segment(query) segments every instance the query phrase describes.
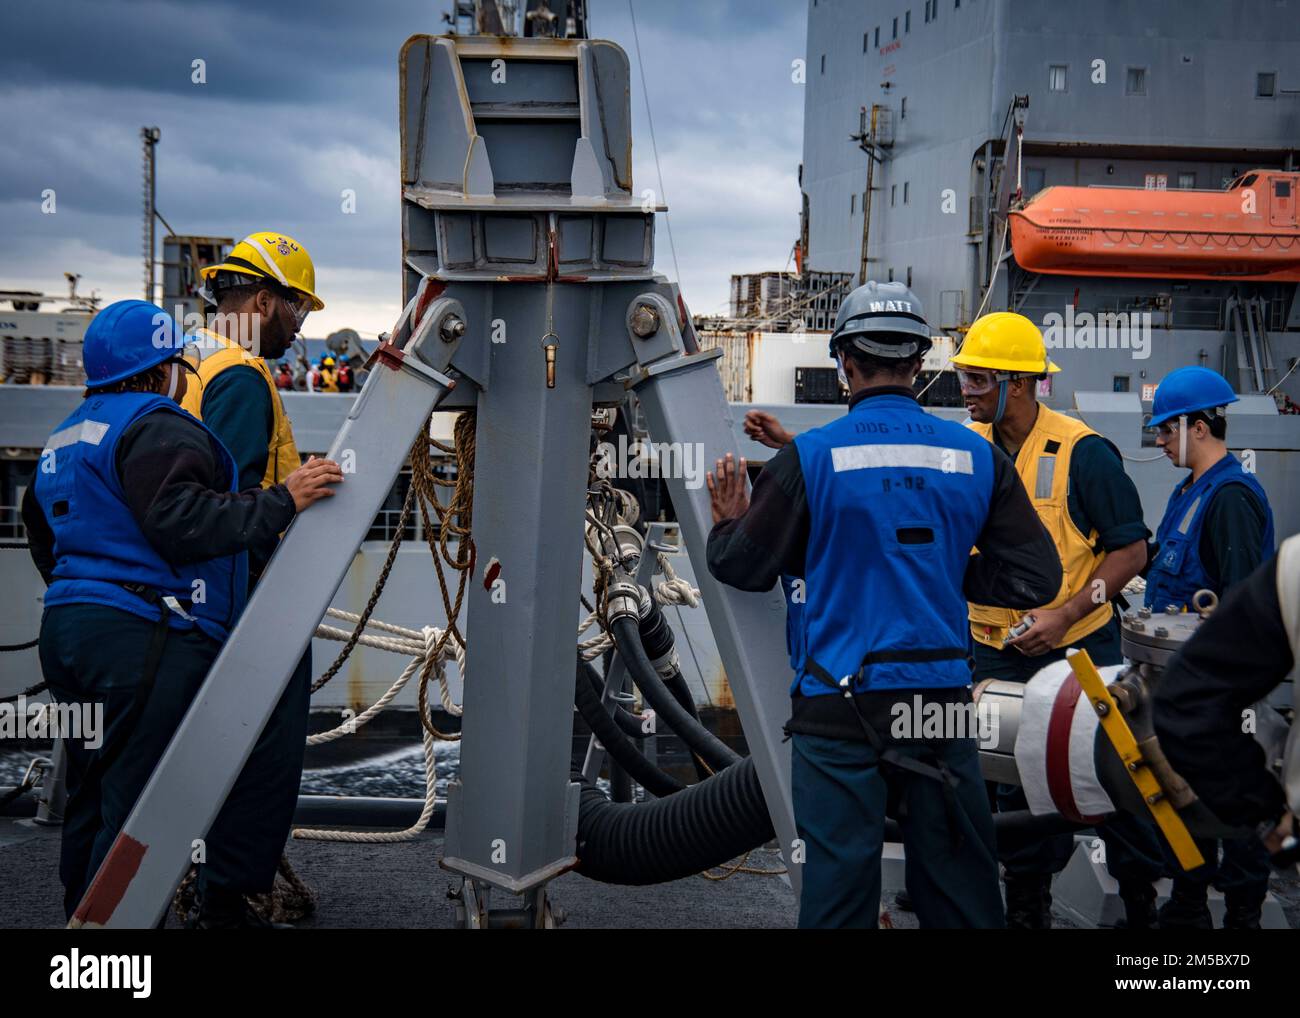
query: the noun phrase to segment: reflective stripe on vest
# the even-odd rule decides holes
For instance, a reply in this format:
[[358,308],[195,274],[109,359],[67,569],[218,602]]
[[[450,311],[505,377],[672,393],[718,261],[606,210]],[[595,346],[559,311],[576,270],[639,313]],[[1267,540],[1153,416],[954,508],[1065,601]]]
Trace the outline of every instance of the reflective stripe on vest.
[[[1055,544],[1063,569],[1062,585],[1056,597],[1042,608],[1057,608],[1086,588],[1093,574],[1105,559],[1105,553],[1096,551],[1097,532],[1082,534],[1071,517],[1068,508],[1069,473],[1073,449],[1080,439],[1097,433],[1081,422],[1039,404],[1035,424],[1015,457],[1016,469],[1040,519]],[[971,603],[969,607],[971,637],[982,644],[1001,649],[1008,631],[1026,612]],[[1059,646],[1069,646],[1105,625],[1112,613],[1110,601],[1106,600],[1072,626],[1065,634]],[[992,424],[972,423],[968,426],[989,441],[993,441]]]
[[214,639],[224,640],[242,610],[247,592],[247,556],[243,553],[182,564],[171,564],[149,543],[128,506],[115,463],[119,441],[135,422],[150,414],[168,413],[183,417],[208,436],[229,491],[235,490],[236,464],[215,436],[170,400],[157,394],[127,392],[88,396],[55,432],[43,451],[32,490],[53,534],[54,578],[45,595],[45,606],[91,604],[112,607],[153,621],[159,618],[158,599],[171,610],[168,622],[173,628],[188,629],[197,626]]
[[1204,524],[1214,500],[1222,488],[1230,484],[1242,484],[1256,496],[1265,512],[1265,524],[1260,547],[1257,551],[1261,561],[1272,553],[1274,542],[1273,518],[1266,494],[1255,478],[1244,471],[1236,457],[1228,453],[1189,485],[1186,478],[1179,481],[1171,495],[1156,535],[1158,549],[1147,576],[1145,604],[1158,612],[1170,605],[1180,608],[1189,606],[1198,589],[1210,589],[1221,598],[1226,591],[1210,576],[1200,556],[1200,547]]
[[198,332],[198,341],[187,350],[199,359],[197,367],[200,385],[189,385],[182,405],[188,412],[201,419],[203,393],[214,378],[226,369],[236,366],[251,366],[264,380],[269,390],[273,411],[273,428],[268,450],[266,469],[260,485],[265,488],[281,482],[302,463],[296,446],[291,425],[285,412],[274,378],[264,360],[204,328]]

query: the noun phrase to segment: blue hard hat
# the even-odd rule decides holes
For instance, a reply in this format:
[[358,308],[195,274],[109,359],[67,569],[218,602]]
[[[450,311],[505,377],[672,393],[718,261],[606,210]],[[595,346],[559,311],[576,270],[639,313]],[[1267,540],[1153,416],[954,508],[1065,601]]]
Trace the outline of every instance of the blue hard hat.
[[98,387],[122,381],[181,355],[185,346],[193,342],[195,337],[184,335],[182,328],[167,312],[147,301],[133,299],[115,302],[97,313],[87,327],[83,342],[83,362],[86,372],[86,387]]
[[1174,370],[1158,385],[1153,402],[1153,414],[1147,426],[1154,427],[1178,416],[1225,406],[1238,401],[1238,397],[1224,377],[1211,369],[1197,366],[1189,366]]

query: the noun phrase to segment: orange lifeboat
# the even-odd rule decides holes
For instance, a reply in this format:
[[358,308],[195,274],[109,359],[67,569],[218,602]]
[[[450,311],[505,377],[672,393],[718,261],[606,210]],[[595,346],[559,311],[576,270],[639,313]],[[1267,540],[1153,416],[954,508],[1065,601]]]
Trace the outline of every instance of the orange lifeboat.
[[1051,186],[1035,194],[1023,208],[1009,211],[1012,246],[1018,264],[1033,272],[1089,276],[1300,281],[1300,229],[1297,225],[1296,196],[1300,173],[1256,170],[1243,174],[1222,191],[1162,190],[1136,188]]

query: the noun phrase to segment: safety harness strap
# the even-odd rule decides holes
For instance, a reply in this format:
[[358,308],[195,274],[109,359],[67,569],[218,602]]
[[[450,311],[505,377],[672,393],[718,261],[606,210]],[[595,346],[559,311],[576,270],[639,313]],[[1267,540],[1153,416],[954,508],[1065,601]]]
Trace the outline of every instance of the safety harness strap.
[[[941,783],[949,832],[954,850],[960,848],[964,840],[963,825],[959,822],[962,812],[955,791],[957,782],[946,763],[931,751],[932,764],[898,751],[897,746],[887,746],[882,738],[865,716],[851,689],[851,681],[855,676],[845,676],[838,682],[810,656],[806,663],[807,671],[821,683],[841,692],[852,706],[856,717],[867,741],[875,752],[882,766],[899,768]],[[881,661],[926,661],[947,660],[967,657],[965,649],[941,648],[933,650],[887,651],[866,655],[856,675],[860,675],[864,666]]]

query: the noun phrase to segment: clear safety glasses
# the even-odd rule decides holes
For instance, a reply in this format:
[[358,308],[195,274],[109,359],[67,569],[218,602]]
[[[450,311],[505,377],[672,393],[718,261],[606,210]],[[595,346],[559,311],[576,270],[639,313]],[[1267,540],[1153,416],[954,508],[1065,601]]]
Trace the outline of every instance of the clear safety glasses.
[[996,387],[1000,380],[999,376],[995,372],[978,370],[972,371],[958,368],[957,373],[961,392],[966,395],[977,396],[989,393]]
[[957,373],[961,392],[965,395],[976,396],[984,395],[992,391],[1002,382],[1030,376],[1008,372],[997,372],[979,369],[970,370],[958,368]]
[[312,302],[309,296],[293,291],[283,291],[278,294],[294,316],[297,330],[301,329],[305,319],[312,309]]

